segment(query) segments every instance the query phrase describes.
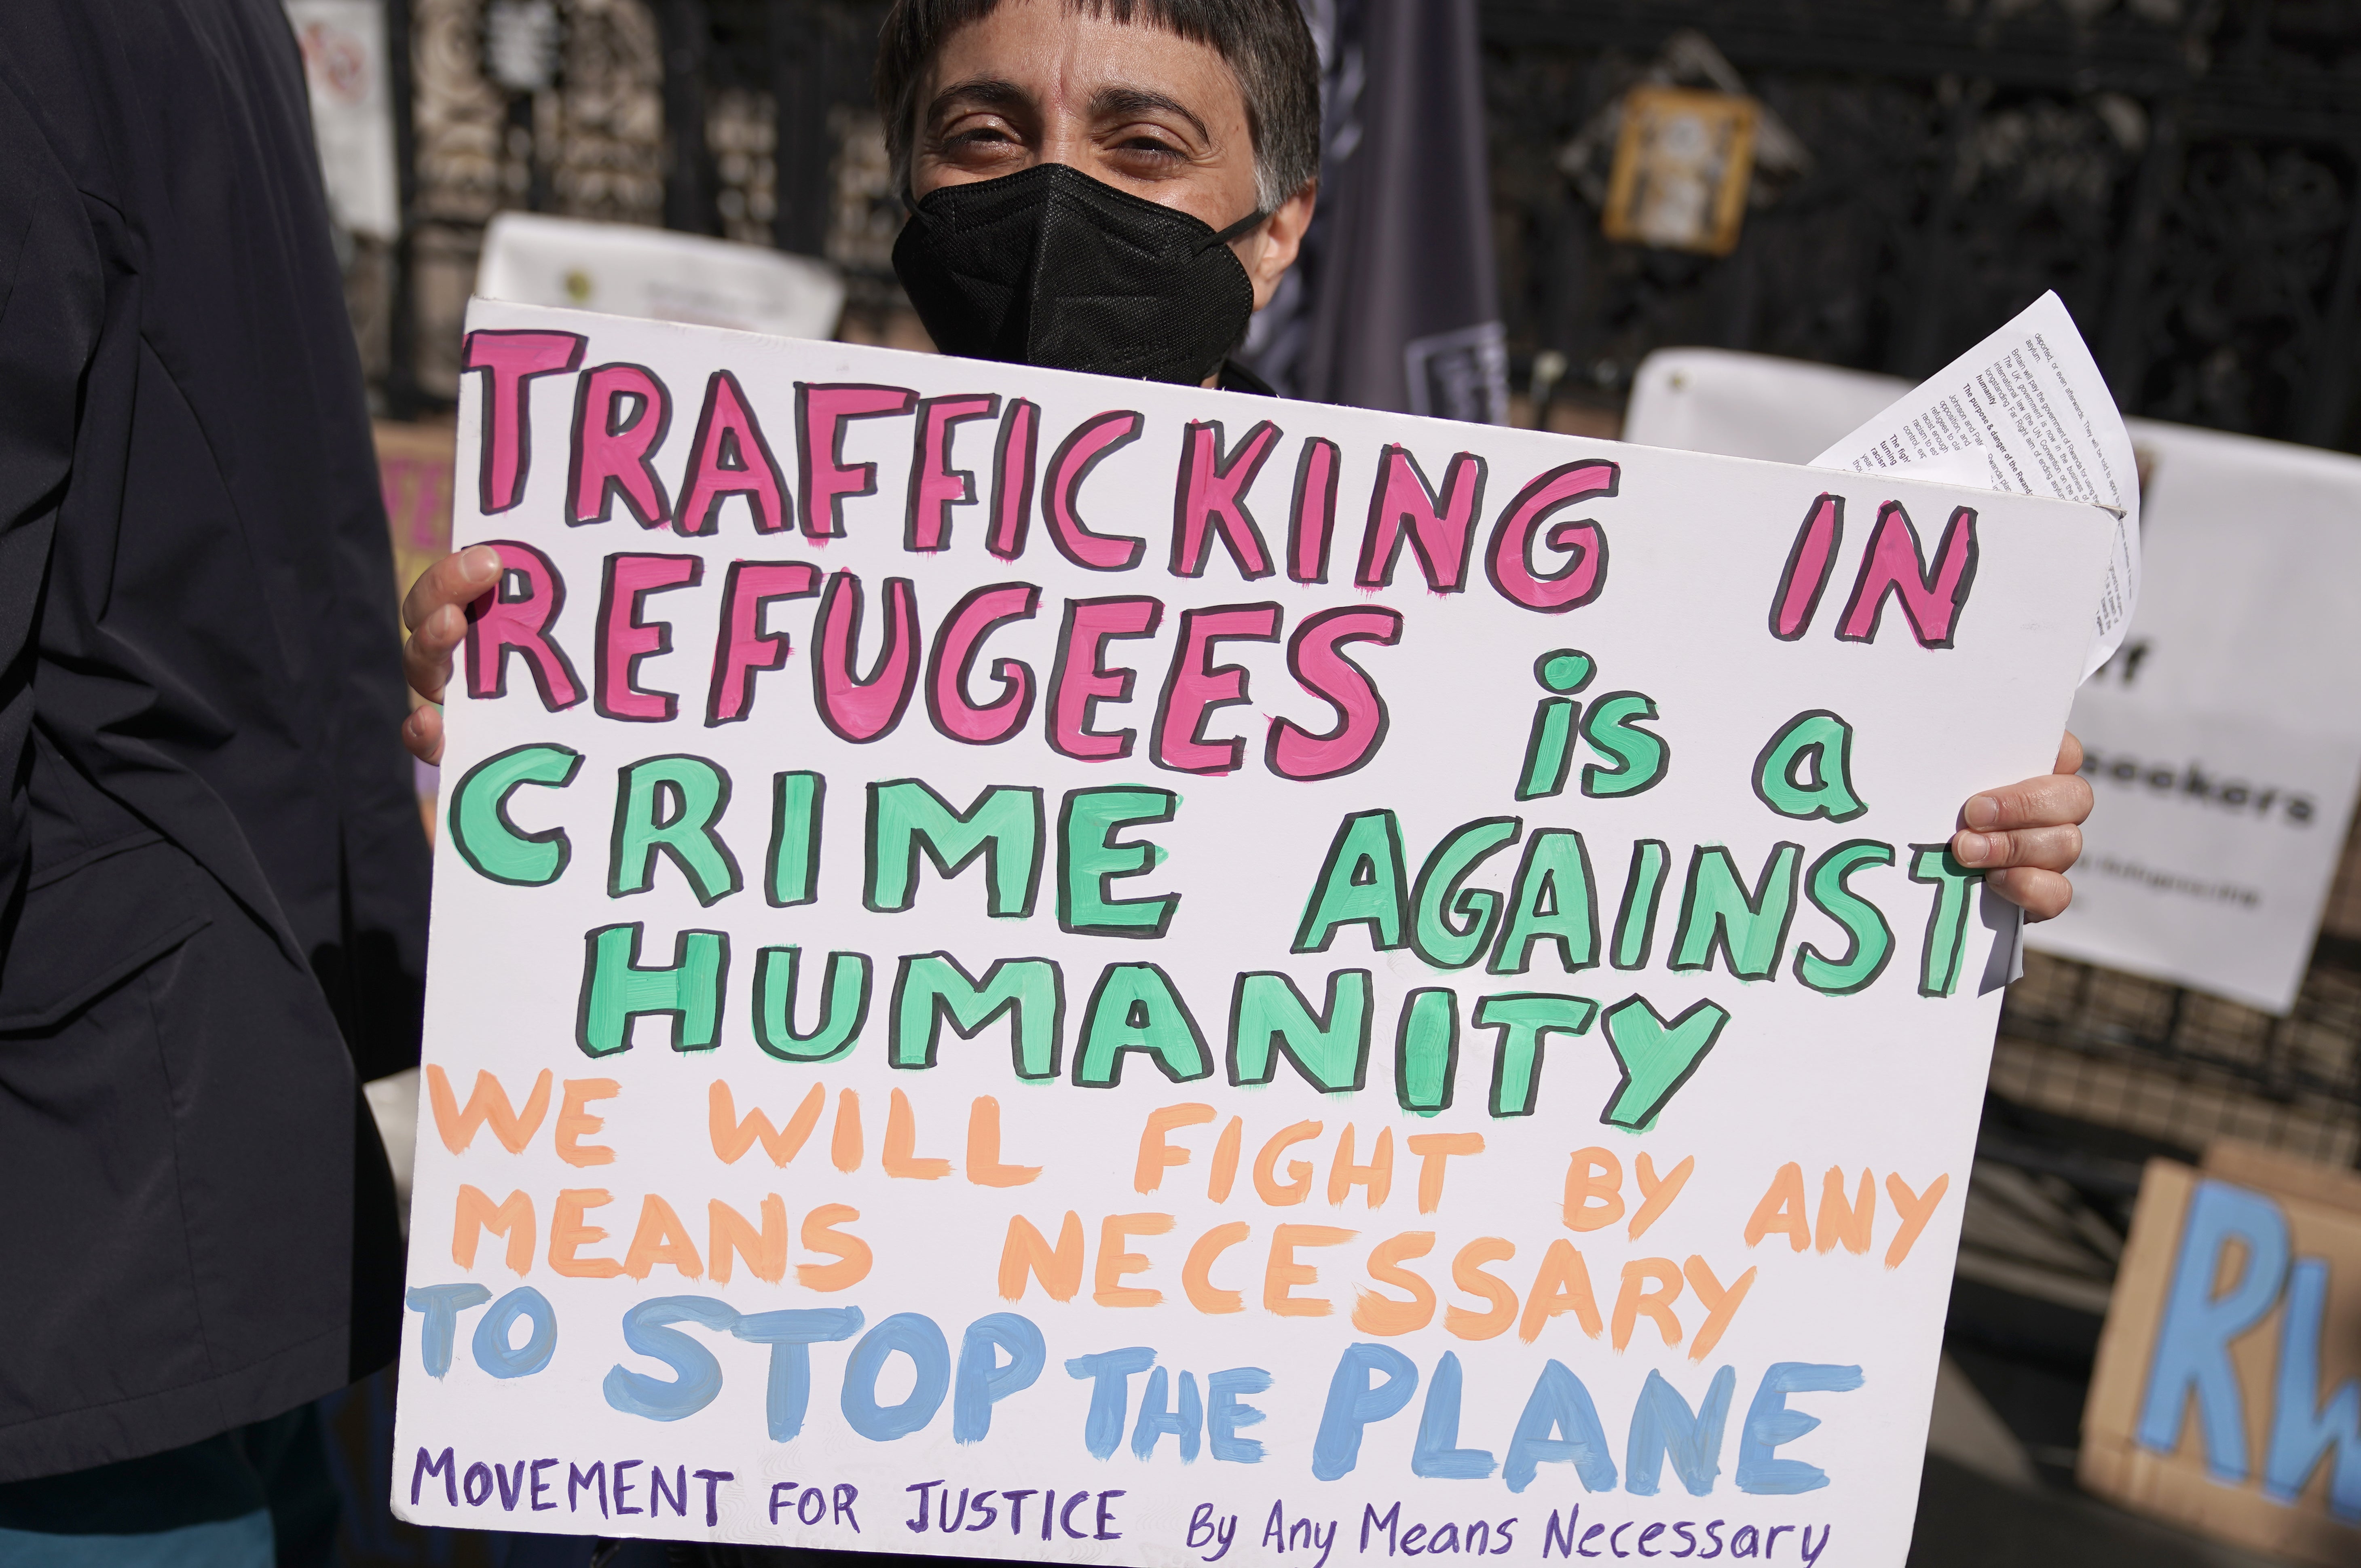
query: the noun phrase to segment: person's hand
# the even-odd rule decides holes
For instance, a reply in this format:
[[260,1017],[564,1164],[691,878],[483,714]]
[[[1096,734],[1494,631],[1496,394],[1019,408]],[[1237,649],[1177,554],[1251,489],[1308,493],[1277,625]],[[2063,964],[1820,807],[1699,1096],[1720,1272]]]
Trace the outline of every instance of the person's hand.
[[[403,648],[403,669],[411,688],[428,705],[439,704],[453,671],[453,658],[467,631],[465,607],[490,590],[499,581],[501,559],[490,546],[478,545],[444,557],[422,573],[405,598],[402,615],[409,634]],[[439,707],[417,707],[402,726],[403,743],[415,758],[429,764],[439,763],[444,738]]]
[[1951,841],[1952,855],[1964,867],[1986,871],[1985,886],[2024,909],[2028,921],[2047,920],[2062,913],[2070,905],[2073,891],[2066,874],[2081,854],[2081,824],[2087,819],[2094,801],[2090,784],[2079,775],[2083,750],[2070,732],[2064,735],[2052,773],[1972,796],[1960,810],[1962,828]]

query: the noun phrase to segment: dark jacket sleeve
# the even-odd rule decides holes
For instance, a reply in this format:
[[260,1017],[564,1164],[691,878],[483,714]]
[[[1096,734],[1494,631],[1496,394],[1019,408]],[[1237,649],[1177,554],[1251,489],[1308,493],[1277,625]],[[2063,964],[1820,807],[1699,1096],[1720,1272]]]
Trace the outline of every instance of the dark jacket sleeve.
[[104,280],[81,195],[53,156],[38,123],[5,75],[0,77],[0,781],[5,781],[5,810],[0,810],[0,891],[12,907],[22,888],[29,841],[27,795],[36,631],[57,513],[71,466],[82,378],[96,342],[104,306]]

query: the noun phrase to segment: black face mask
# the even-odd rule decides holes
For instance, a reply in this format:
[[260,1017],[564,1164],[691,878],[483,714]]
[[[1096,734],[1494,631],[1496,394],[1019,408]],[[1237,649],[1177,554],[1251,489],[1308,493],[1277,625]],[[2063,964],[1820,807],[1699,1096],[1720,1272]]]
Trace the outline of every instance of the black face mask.
[[1200,384],[1243,339],[1253,308],[1252,283],[1227,243],[1262,221],[1258,212],[1219,233],[1194,216],[1113,188],[1065,165],[1043,164],[1016,174],[939,189],[916,204],[893,252],[894,269],[939,349],[956,356],[1181,384]]

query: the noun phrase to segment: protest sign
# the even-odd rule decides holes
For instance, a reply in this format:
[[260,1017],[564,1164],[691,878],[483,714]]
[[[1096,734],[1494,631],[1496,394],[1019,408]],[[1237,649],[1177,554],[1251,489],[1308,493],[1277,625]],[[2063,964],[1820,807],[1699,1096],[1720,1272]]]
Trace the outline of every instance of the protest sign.
[[2361,1556],[2361,1207],[2353,1176],[2235,1144],[2209,1149],[2202,1172],[2167,1160],[2151,1161],[2145,1175],[2085,1409],[2079,1475],[2085,1487],[2121,1503],[2241,1545],[2332,1568]]
[[[2287,1014],[2298,996],[2361,780],[2361,458],[2147,420],[2125,422],[2140,470],[2142,558],[2138,612],[2114,658],[2079,692],[2071,719],[2097,798],[2069,913],[2027,930],[2029,947],[2211,992],[2272,1013]],[[1638,375],[1626,436],[1647,444],[1779,460],[1799,459],[1901,400],[1910,389],[1892,378],[1724,351],[1682,349],[1653,356]]]
[[456,541],[502,552],[451,689],[394,1497],[403,1517],[430,1523],[1082,1563],[1326,1564],[1418,1555],[1540,1561],[1616,1552],[1897,1565],[1905,1554],[1963,1190],[1997,1013],[1993,911],[1943,847],[1967,795],[2047,767],[2091,636],[2114,521],[2088,506],[1223,393],[478,302],[465,354]]
[[2043,949],[2202,988],[2277,1014],[2296,1003],[2361,784],[2361,459],[2342,454],[2136,420],[2131,425],[2145,476],[2148,569],[2140,613],[2129,641],[2078,696],[2073,720],[2098,799],[2073,910],[2032,936]]
[[447,423],[407,423],[379,420],[371,425],[380,485],[394,555],[396,581],[405,587],[450,549],[454,466],[452,433]]

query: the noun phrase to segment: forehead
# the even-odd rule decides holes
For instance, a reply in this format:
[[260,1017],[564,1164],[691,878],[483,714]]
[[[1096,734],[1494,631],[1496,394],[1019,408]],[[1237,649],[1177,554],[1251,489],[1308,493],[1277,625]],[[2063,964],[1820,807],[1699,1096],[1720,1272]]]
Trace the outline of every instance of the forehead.
[[1134,6],[1129,21],[1118,20],[1111,8],[1093,8],[1067,0],[1003,0],[989,14],[947,35],[928,70],[922,101],[968,82],[1009,82],[1044,107],[1067,106],[1079,110],[1105,88],[1131,88],[1165,95],[1185,104],[1213,127],[1243,128],[1246,117],[1242,93],[1228,61],[1210,44],[1182,37],[1151,19],[1145,6]]

